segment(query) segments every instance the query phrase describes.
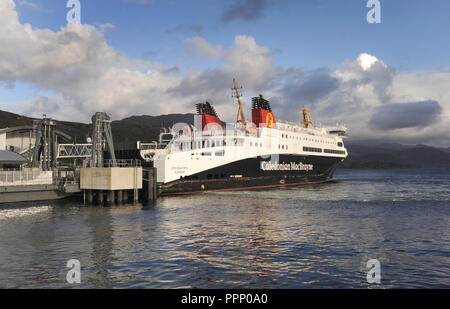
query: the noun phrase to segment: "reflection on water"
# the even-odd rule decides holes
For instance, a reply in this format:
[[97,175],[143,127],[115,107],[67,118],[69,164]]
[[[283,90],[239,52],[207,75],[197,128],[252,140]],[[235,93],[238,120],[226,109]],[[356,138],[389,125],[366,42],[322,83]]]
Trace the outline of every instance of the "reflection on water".
[[0,220],[6,220],[10,221],[21,217],[35,215],[43,212],[47,212],[51,210],[52,206],[40,206],[38,207],[14,208],[10,209],[6,208],[7,209],[0,209]]
[[208,288],[324,288],[371,287],[366,281],[366,262],[374,257],[382,263],[382,287],[450,287],[450,197],[450,170],[405,170],[400,171],[337,171],[335,182],[322,185],[296,187],[272,190],[212,193],[198,195],[162,198],[154,206],[132,205],[109,207],[84,206],[74,201],[9,205],[0,209],[0,287],[74,287],[66,283],[66,261],[75,258],[81,261],[81,287]]

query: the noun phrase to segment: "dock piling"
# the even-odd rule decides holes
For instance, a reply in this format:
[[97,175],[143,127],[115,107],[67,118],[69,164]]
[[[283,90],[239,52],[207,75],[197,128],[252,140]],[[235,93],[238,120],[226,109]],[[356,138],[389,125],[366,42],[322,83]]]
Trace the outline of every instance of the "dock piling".
[[94,197],[93,190],[85,190],[85,191],[87,194],[87,199],[89,204],[92,205],[94,201]]
[[110,205],[114,203],[115,199],[115,194],[114,190],[108,190],[106,196],[107,200],[106,200],[108,205]]
[[117,190],[117,202],[118,204],[122,204],[123,202],[123,190]]
[[155,201],[157,198],[157,183],[156,179],[157,175],[156,176],[157,171],[155,167],[151,167],[144,170],[143,181],[142,200],[146,202]]
[[97,200],[99,205],[103,205],[104,201],[104,194],[103,190],[97,190]]

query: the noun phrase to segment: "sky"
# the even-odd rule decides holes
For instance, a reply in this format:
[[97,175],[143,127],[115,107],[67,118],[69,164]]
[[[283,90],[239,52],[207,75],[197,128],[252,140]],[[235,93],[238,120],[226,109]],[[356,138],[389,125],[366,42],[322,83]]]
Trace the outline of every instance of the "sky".
[[87,122],[96,111],[106,111],[114,120],[134,115],[153,115],[194,112],[195,103],[210,101],[223,121],[234,121],[238,107],[231,95],[232,79],[236,78],[242,89],[246,116],[250,117],[250,98],[262,93],[270,102],[276,118],[298,122],[302,105],[309,108],[313,119],[325,125],[346,124],[350,140],[379,140],[409,144],[424,144],[449,147],[450,143],[450,4],[448,0],[419,1],[415,0],[379,0],[381,23],[369,23],[366,17],[373,7],[367,7],[367,0],[79,0],[81,7],[80,23],[67,24],[68,0],[0,0],[0,109],[35,117],[49,116],[59,120]]

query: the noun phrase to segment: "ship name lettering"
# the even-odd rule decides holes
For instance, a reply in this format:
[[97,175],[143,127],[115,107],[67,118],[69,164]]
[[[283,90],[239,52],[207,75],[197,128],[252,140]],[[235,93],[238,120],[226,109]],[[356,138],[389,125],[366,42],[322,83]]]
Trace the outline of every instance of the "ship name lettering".
[[298,163],[294,162],[286,163],[284,162],[282,163],[266,161],[262,161],[260,166],[261,170],[267,171],[276,170],[286,170],[309,171],[313,170],[313,165],[311,164],[304,164],[301,162]]

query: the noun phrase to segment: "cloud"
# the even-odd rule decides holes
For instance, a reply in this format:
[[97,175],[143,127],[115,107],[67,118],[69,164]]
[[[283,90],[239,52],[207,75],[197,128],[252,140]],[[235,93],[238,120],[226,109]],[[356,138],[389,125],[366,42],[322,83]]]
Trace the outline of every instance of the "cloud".
[[[30,83],[35,87],[53,95],[37,95],[26,102],[2,103],[2,108],[40,118],[43,113],[56,119],[88,122],[95,111],[104,111],[116,119],[138,114],[160,114],[193,112],[195,103],[208,100],[213,103],[220,117],[226,121],[233,121],[236,116],[236,103],[231,97],[232,78],[236,78],[243,87],[245,114],[249,116],[251,97],[261,93],[271,102],[276,118],[299,121],[301,105],[309,106],[313,119],[332,126],[337,122],[346,122],[351,139],[382,139],[400,142],[450,144],[450,72],[443,71],[399,72],[373,55],[362,53],[340,64],[336,69],[316,68],[279,67],[274,63],[273,52],[268,46],[259,45],[253,36],[237,35],[229,46],[216,45],[199,36],[194,36],[183,41],[183,49],[187,56],[194,57],[207,65],[209,61],[214,61],[214,68],[201,69],[128,58],[108,45],[103,34],[99,28],[83,24],[70,24],[57,31],[33,28],[30,24],[21,24],[13,0],[0,0],[0,82],[11,87],[15,81]],[[157,52],[148,50],[147,57],[154,56]]]
[[214,60],[220,58],[222,55],[222,46],[218,45],[214,46],[209,43],[203,38],[198,36],[196,37],[188,38],[184,40],[183,45],[184,50],[187,55],[201,60],[202,59],[206,58],[210,60]]
[[31,116],[38,117],[42,117],[43,114],[53,114],[59,111],[61,107],[61,99],[57,97],[42,96],[38,95],[33,100],[33,104],[27,106],[27,109],[25,110],[26,114]]
[[152,58],[158,55],[159,51],[152,50],[148,50],[148,51],[143,52],[141,55],[142,58],[147,59]]
[[450,72],[399,72],[385,64],[380,60],[374,62],[367,68],[358,59],[345,61],[333,74],[340,80],[340,86],[326,97],[317,101],[312,108],[313,117],[319,117],[328,123],[345,122],[349,129],[349,135],[352,140],[380,140],[410,143],[417,143],[450,145],[450,138],[446,132],[450,132],[450,89],[444,85],[450,83]]
[[164,74],[173,74],[175,75],[180,73],[181,71],[179,67],[177,66],[172,67],[168,68],[163,71]]
[[221,18],[223,22],[227,22],[237,20],[251,21],[260,18],[263,14],[265,10],[269,7],[270,3],[268,0],[234,0],[232,4],[224,11]]
[[[56,32],[45,29],[33,29],[29,24],[20,24],[15,7],[15,3],[11,0],[1,0],[0,5],[0,71],[0,80],[9,81],[19,80],[31,83],[44,90],[49,90],[59,93],[64,100],[63,107],[78,110],[72,117],[76,120],[84,120],[89,119],[89,115],[98,110],[104,110],[116,117],[124,116],[130,112],[137,112],[153,104],[154,110],[160,111],[164,110],[163,102],[168,102],[164,95],[164,89],[177,82],[175,78],[170,78],[160,71],[166,69],[160,64],[125,58],[106,43],[102,33],[91,25],[70,24]],[[62,108],[53,115],[62,114]]]
[[314,107],[319,101],[324,99],[340,87],[340,80],[334,76],[330,70],[324,68],[312,70],[302,69],[290,68],[277,74],[277,79],[280,79],[280,84],[281,88],[277,91],[276,95],[271,98],[273,107],[279,111],[280,118],[292,121],[298,120],[300,110],[302,106]]
[[40,6],[34,3],[27,1],[19,1],[19,5],[21,5],[21,6],[37,10],[40,10],[41,8]]
[[338,88],[340,84],[339,79],[332,75],[330,71],[326,69],[320,69],[307,72],[299,72],[295,78],[291,78],[284,86],[283,91],[290,99],[295,100],[300,103],[301,102],[305,104],[314,104],[316,101],[325,97],[330,93]]
[[225,63],[224,70],[237,75],[234,76],[239,79],[245,86],[245,87],[259,91],[267,90],[273,87],[275,82],[274,77],[278,74],[278,70],[274,64],[271,50],[266,46],[262,46],[258,45],[253,37],[242,35],[237,35],[232,46],[226,50],[225,50],[223,55]]
[[413,102],[403,103],[397,103],[379,106],[376,109],[369,122],[370,127],[381,130],[389,130],[405,128],[424,127],[431,125],[437,122],[442,110],[442,108],[438,102],[430,100],[430,101]]
[[104,23],[106,24],[101,24],[98,29],[100,29],[98,30],[102,33],[108,32],[107,31],[115,28],[115,25],[114,25],[110,23]]
[[256,92],[270,89],[278,70],[274,66],[271,52],[268,47],[257,45],[253,37],[239,35],[234,38],[233,45],[224,50],[221,46],[212,46],[206,40],[198,37],[186,40],[192,47],[186,50],[190,55],[200,58],[220,59],[223,63],[223,67],[219,69],[211,69],[194,72],[184,78],[177,86],[168,91],[181,97],[191,96],[197,94],[201,91],[209,98],[221,98],[215,101],[219,104],[230,103],[230,90],[232,79],[236,78],[246,89],[256,91]]
[[335,74],[342,82],[347,84],[350,88],[369,86],[379,99],[381,102],[389,103],[391,99],[391,86],[396,73],[395,70],[389,67],[382,61],[378,59],[374,56],[366,53],[362,53],[354,60],[344,62],[336,72]]
[[201,24],[185,23],[181,23],[183,24],[179,24],[173,28],[166,30],[166,33],[170,34],[171,33],[183,33],[181,34],[194,33],[199,34],[203,32],[203,27]]
[[[211,44],[199,36],[185,40],[186,54],[199,56],[200,61],[209,57],[223,62],[223,66],[214,70],[205,70],[185,69],[172,65],[166,66],[159,63],[127,58],[107,44],[106,40],[98,28],[83,24],[70,24],[57,31],[32,28],[30,24],[20,24],[13,0],[0,1],[0,80],[9,85],[15,81],[28,82],[41,89],[59,94],[57,98],[48,99],[59,105],[59,109],[49,108],[55,104],[43,103],[43,98],[34,98],[28,102],[23,102],[14,105],[15,111],[30,114],[38,114],[45,110],[49,116],[61,119],[79,121],[89,121],[91,115],[97,111],[106,111],[115,119],[135,114],[161,114],[173,112],[192,112],[194,108],[193,103],[208,99],[216,103],[224,118],[231,114],[229,106],[233,103],[230,96],[232,78],[236,77],[251,94],[251,89],[263,89],[269,86],[275,71],[269,47],[258,45],[252,36],[236,36],[234,43],[226,49]],[[33,108],[33,104],[38,104],[38,108]]]

